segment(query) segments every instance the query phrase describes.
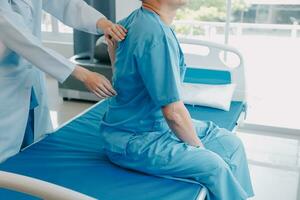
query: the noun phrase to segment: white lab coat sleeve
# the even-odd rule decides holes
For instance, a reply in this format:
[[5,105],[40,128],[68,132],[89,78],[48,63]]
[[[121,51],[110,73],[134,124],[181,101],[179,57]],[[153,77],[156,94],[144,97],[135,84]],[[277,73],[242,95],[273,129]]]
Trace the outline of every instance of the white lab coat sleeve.
[[11,8],[3,6],[2,9],[0,6],[0,40],[11,50],[15,52],[26,59],[41,70],[49,74],[55,78],[59,81],[62,82],[71,74],[75,67],[75,65],[67,59],[61,55],[50,49],[43,46],[41,41],[31,33],[30,29],[26,26],[25,22],[21,16],[17,13],[11,10]]
[[54,16],[65,24],[75,29],[95,34],[98,34],[97,27],[96,25],[98,20],[102,18],[105,18],[105,16],[92,7],[82,0],[43,0],[43,9],[47,12]]

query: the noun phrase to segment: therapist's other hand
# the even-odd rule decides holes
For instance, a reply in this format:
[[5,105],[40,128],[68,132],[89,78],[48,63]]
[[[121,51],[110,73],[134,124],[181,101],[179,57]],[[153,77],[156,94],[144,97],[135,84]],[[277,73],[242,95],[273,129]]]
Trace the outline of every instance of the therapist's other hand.
[[117,95],[116,91],[113,88],[111,84],[107,78],[102,75],[88,70],[80,66],[76,66],[72,74],[74,77],[84,83],[85,86],[92,92],[101,99],[111,97]]
[[127,31],[123,26],[116,24],[112,23],[111,21],[104,18],[100,19],[99,19],[97,23],[97,27],[101,29],[103,32],[105,36],[107,36],[111,37],[117,41],[119,42],[125,39],[127,32]]

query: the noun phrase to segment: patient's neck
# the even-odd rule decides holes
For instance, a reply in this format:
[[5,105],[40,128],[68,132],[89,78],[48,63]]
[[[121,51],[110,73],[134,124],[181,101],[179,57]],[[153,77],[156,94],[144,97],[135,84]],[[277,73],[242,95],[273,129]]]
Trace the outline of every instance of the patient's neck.
[[143,2],[142,6],[146,9],[156,13],[157,14],[158,14],[163,22],[168,25],[171,25],[176,15],[176,13],[177,9],[171,8],[167,6],[161,5],[156,5],[151,3]]

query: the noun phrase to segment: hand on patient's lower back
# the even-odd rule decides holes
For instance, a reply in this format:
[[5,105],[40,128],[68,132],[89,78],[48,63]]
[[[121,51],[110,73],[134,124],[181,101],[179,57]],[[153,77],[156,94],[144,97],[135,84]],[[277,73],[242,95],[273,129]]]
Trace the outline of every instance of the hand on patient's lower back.
[[117,95],[116,91],[113,88],[111,84],[107,78],[102,75],[95,72],[90,71],[80,66],[77,66],[74,71],[73,74],[73,76],[82,82],[83,82],[87,89],[94,93],[94,94],[100,98],[106,98],[111,97]]
[[106,98],[111,97],[116,95],[116,91],[113,88],[111,84],[107,78],[100,74],[94,72],[90,72],[90,73],[88,76],[88,77],[84,83],[87,88],[97,96],[100,98]]

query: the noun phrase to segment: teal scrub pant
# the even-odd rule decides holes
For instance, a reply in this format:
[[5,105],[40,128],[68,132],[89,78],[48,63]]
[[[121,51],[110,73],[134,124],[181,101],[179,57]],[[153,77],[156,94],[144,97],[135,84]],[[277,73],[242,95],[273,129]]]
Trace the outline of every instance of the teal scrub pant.
[[207,200],[242,200],[247,198],[253,196],[253,192],[251,183],[246,155],[241,140],[228,130],[217,127],[214,123],[193,120],[198,135],[205,147],[206,148],[197,148],[186,144],[179,140],[171,131],[161,132],[150,132],[135,134],[130,138],[123,153],[117,152],[106,148],[106,153],[109,159],[117,165],[149,174],[162,177],[178,179],[194,182],[205,186],[208,190]]

